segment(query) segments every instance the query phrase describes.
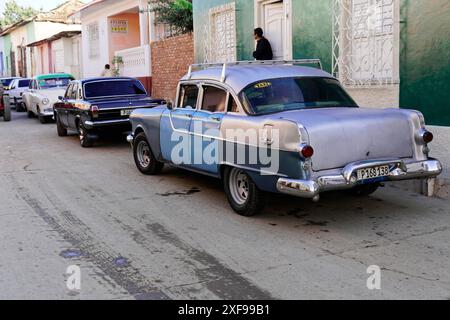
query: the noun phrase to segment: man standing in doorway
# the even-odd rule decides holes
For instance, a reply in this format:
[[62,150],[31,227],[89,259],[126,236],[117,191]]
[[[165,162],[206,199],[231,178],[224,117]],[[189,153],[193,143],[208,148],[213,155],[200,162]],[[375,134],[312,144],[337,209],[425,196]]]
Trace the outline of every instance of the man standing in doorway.
[[255,39],[257,42],[256,51],[254,51],[253,56],[256,60],[272,60],[273,58],[273,53],[272,48],[270,42],[262,35],[264,34],[262,29],[257,27],[254,31],[254,35]]
[[101,77],[113,77],[113,73],[109,64],[106,64],[103,71],[102,70]]

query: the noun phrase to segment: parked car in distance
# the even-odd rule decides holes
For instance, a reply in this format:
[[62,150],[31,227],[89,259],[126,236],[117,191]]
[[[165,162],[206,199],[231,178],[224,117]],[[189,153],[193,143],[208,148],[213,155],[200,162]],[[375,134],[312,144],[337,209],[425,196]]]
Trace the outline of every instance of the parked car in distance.
[[[130,117],[134,133],[126,138],[132,145],[136,166],[144,174],[158,174],[166,163],[222,179],[230,205],[239,215],[250,216],[259,213],[264,205],[264,192],[281,193],[318,201],[321,193],[332,190],[348,190],[356,195],[368,195],[376,191],[381,182],[435,177],[441,173],[442,167],[439,161],[428,157],[428,145],[433,139],[433,135],[426,129],[423,115],[419,111],[399,109],[372,109],[360,108],[346,92],[335,77],[319,69],[300,65],[308,63],[321,63],[317,59],[286,62],[243,62],[220,65],[205,65],[204,69],[188,73],[179,83],[178,96],[174,104],[162,105],[152,109],[136,110]],[[204,154],[213,156],[214,162],[204,158]],[[261,154],[270,154],[269,160],[262,158]],[[217,151],[215,157],[211,150]]]
[[3,77],[5,78],[0,78],[0,81],[3,86],[4,91],[8,91],[10,88],[11,83],[16,79],[19,79],[19,77]]
[[10,100],[11,105],[13,105],[18,112],[22,111],[26,111],[25,110],[22,103],[22,94],[26,91],[28,90],[31,80],[32,79],[26,78],[18,78],[20,79],[15,79],[11,82],[9,91],[8,92]]
[[81,147],[91,147],[94,143],[102,134],[130,132],[131,128],[129,117],[133,110],[138,109],[151,108],[161,104],[164,100],[154,100],[150,98],[141,82],[137,79],[124,77],[116,77],[112,78],[97,78],[72,81],[69,85],[64,95],[59,98],[59,102],[54,105],[54,116],[57,126],[57,132],[59,136],[67,136],[67,130],[77,131],[79,135]]
[[4,90],[3,84],[0,81],[0,117],[3,117],[3,120],[6,121],[10,121],[11,119],[11,113],[10,106],[5,105],[3,100]]
[[34,77],[30,82],[29,89],[22,94],[22,99],[29,117],[31,118],[37,116],[39,120],[43,124],[47,122],[53,117],[54,113],[53,107],[54,103],[58,102],[58,97],[64,94],[70,81],[74,80],[74,77],[69,74],[61,73],[55,74],[47,74]]

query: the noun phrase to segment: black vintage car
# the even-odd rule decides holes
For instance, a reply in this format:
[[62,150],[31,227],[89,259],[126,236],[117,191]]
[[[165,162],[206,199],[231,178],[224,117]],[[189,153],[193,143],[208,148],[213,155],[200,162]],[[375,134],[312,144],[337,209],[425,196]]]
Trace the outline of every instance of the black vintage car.
[[164,102],[163,100],[156,100],[149,97],[144,87],[140,81],[134,78],[118,77],[113,78],[96,78],[72,81],[67,88],[64,97],[59,97],[59,101],[54,106],[54,115],[57,126],[57,131],[59,136],[66,136],[68,130],[78,131],[81,147],[92,147],[95,141],[103,134],[118,133],[122,133],[131,131],[131,125],[129,121],[129,117],[133,110],[140,108],[152,108]]

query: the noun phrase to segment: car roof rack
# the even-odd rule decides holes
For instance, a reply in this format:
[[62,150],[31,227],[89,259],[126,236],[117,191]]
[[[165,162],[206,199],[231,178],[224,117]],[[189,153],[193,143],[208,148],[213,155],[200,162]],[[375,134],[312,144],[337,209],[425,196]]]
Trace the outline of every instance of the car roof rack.
[[192,75],[193,69],[205,69],[215,67],[222,67],[221,82],[225,82],[226,78],[226,73],[228,65],[229,66],[247,65],[287,65],[292,64],[290,65],[310,64],[317,65],[323,71],[323,67],[320,59],[298,59],[296,60],[266,60],[242,61],[219,63],[207,63],[193,64],[189,66],[188,79],[191,79]]

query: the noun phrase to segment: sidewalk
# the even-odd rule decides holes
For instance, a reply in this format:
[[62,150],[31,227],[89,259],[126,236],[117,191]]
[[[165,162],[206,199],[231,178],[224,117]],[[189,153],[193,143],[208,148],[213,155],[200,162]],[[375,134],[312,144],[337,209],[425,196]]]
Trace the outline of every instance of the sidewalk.
[[437,179],[434,192],[436,196],[448,199],[450,199],[450,127],[428,126],[429,130],[434,134],[434,141],[430,145],[431,153],[430,151],[430,156],[436,158],[442,162],[443,168],[443,172]]

